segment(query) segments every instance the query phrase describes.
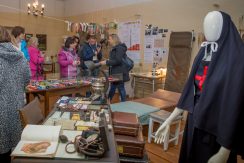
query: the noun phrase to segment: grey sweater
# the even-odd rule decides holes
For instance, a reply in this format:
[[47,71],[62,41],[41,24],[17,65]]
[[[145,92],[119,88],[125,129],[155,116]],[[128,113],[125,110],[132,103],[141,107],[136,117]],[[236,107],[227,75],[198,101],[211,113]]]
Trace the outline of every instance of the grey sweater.
[[29,83],[30,77],[30,73],[29,66],[26,60],[21,52],[14,48],[11,43],[0,43],[0,154],[8,152],[11,148],[15,147],[20,139],[22,129],[19,115],[17,110],[24,106],[24,100],[25,86]]

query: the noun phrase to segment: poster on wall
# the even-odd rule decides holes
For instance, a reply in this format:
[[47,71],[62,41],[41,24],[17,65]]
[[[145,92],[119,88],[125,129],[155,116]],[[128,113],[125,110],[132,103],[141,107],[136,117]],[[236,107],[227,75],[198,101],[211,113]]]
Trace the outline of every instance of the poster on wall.
[[139,20],[135,20],[137,21],[120,22],[118,25],[118,34],[121,40],[121,42],[125,43],[128,49],[127,51],[127,55],[136,63],[138,63],[140,60],[140,37],[141,21]]
[[168,51],[166,47],[165,48],[166,36],[167,36],[166,34],[168,31],[168,29],[159,29],[158,27],[154,27],[151,25],[148,26],[148,28],[145,29],[144,50],[144,62],[147,63],[157,63],[157,65],[161,65],[165,63],[165,62],[162,60],[167,59],[167,53]]
[[153,61],[153,57],[154,41],[154,37],[149,36],[151,35],[146,35],[144,41],[144,62],[147,63],[152,63]]
[[38,44],[39,42],[38,48],[42,51],[46,51],[47,47],[47,35],[45,34],[36,34],[37,40],[38,38]]

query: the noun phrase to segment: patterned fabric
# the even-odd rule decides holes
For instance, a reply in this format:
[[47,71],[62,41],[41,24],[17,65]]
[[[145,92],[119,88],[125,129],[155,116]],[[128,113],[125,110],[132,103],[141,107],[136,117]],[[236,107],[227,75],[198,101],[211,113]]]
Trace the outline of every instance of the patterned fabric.
[[209,66],[210,61],[206,61],[202,60],[201,64],[199,66],[195,75],[195,80],[194,82],[196,87],[196,91],[195,93],[200,95],[200,94],[203,89],[205,80],[207,76],[208,68],[208,64]]
[[24,105],[24,101],[25,87],[29,82],[30,76],[30,72],[29,67],[26,60],[23,56],[21,52],[16,50],[11,43],[0,43],[0,154],[8,152],[11,148],[15,147],[20,139],[21,134],[22,130],[21,124],[19,116],[17,109],[21,109]]

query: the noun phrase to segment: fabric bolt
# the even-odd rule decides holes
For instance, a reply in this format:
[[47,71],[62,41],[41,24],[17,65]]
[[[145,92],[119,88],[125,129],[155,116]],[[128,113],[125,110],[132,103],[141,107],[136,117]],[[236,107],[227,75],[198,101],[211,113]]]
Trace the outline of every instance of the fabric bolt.
[[24,107],[24,100],[25,88],[29,82],[30,78],[30,70],[27,61],[24,57],[20,51],[16,50],[11,43],[0,43],[0,105],[0,154],[5,153],[12,149],[12,148],[16,146],[20,139],[22,128],[19,115],[17,109]]

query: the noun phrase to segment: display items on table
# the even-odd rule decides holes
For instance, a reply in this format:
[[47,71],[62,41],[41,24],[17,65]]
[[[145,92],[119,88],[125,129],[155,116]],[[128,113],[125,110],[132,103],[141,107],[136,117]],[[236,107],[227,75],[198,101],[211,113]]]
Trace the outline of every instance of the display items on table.
[[103,109],[104,106],[100,105],[93,105],[93,98],[95,97],[91,96],[90,98],[84,97],[72,97],[62,96],[57,102],[57,107],[62,111],[70,111],[74,112],[76,111],[83,110],[100,111],[102,109]]
[[41,81],[32,80],[28,86],[25,88],[29,91],[34,90],[44,90],[56,88],[62,88],[66,87],[79,85],[82,84],[90,84],[90,81],[86,80],[69,79],[64,79],[66,80],[39,80]]
[[[80,160],[85,160],[96,159],[99,163],[100,158],[102,162],[118,162],[118,156],[116,152],[116,147],[115,142],[112,131],[109,132],[108,128],[112,126],[111,124],[110,111],[109,105],[106,104],[102,105],[98,105],[88,104],[93,100],[91,98],[79,97],[71,97],[63,96],[57,101],[53,110],[47,117],[42,125],[38,125],[42,128],[36,128],[37,132],[32,135],[32,130],[22,132],[26,135],[20,142],[20,147],[16,148],[17,152],[21,151],[27,153],[24,155],[16,154],[16,152],[13,154],[15,160],[22,159],[31,160],[36,158],[24,158],[26,154],[31,157],[51,157],[62,160],[63,159],[69,159],[70,162]],[[55,135],[55,139],[57,142],[57,146],[55,146],[55,152],[50,153],[50,149],[53,145],[51,140],[39,138],[39,135]],[[85,100],[86,109],[79,109],[75,110],[67,108],[66,106],[71,105],[78,106],[78,104],[84,102]],[[22,143],[28,137],[27,133],[31,135],[31,139],[39,141],[28,143]],[[60,132],[52,131],[52,128],[55,128],[58,127]],[[43,128],[50,128],[49,131],[40,130]],[[37,159],[42,160],[42,158]]]
[[[75,86],[83,84],[89,84],[94,83],[98,81],[105,82],[105,78],[104,77],[98,78],[90,77],[86,77],[88,78],[74,79],[63,79],[57,80],[59,79],[41,80],[31,80],[30,84],[26,87],[27,92],[28,91],[37,90],[46,90],[56,88],[62,88],[71,86]],[[120,80],[121,79],[117,76],[110,76],[109,78],[109,82],[115,82]]]
[[[109,121],[108,116],[109,118],[108,111],[108,107],[100,105],[87,105],[87,110],[69,110],[67,107],[64,111],[64,106],[69,104],[74,105],[78,105],[76,104],[82,103],[82,98],[78,97],[73,98],[71,97],[63,96],[57,101],[56,110],[51,115],[45,122],[44,125],[52,126],[61,125],[62,130],[64,130],[63,134],[59,136],[60,140],[60,145],[62,149],[58,149],[59,157],[69,157],[69,154],[72,155],[72,158],[84,158],[84,156],[101,157],[103,156],[108,147],[106,138],[106,132],[104,126],[105,124],[107,127],[107,122]],[[76,135],[74,137],[74,131],[72,130],[77,130]],[[59,106],[62,105],[61,109]],[[63,153],[63,155],[60,154]]]

